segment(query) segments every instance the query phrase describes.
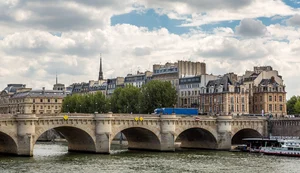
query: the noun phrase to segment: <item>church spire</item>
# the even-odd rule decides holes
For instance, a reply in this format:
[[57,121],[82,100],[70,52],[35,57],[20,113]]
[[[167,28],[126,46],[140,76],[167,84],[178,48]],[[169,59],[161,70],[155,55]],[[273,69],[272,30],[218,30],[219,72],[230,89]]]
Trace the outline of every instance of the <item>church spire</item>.
[[98,80],[103,80],[103,76],[102,65],[102,61],[101,52],[100,55],[100,64],[99,75]]
[[58,84],[58,80],[57,73],[56,71],[56,84]]

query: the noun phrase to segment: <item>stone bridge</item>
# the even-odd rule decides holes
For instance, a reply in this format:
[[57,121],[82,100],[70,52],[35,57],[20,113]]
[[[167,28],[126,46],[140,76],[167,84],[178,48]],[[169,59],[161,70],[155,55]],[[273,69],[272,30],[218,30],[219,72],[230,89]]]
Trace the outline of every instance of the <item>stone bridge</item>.
[[268,130],[266,118],[262,117],[242,117],[222,116],[215,117],[209,116],[186,117],[173,115],[163,115],[159,116],[155,115],[133,114],[115,114],[109,113],[107,114],[64,114],[42,115],[38,116],[33,114],[27,115],[17,114],[19,115],[0,115],[0,153],[6,153],[27,156],[32,156],[34,146],[38,138],[44,133],[49,130],[54,129],[64,136],[68,142],[68,151],[76,151],[98,153],[110,153],[111,142],[116,135],[121,132],[125,135],[128,141],[128,149],[134,149],[152,150],[163,151],[175,151],[175,142],[179,142],[181,148],[194,148],[224,150],[229,150],[232,144],[241,144],[242,138],[253,137],[260,137],[267,136],[267,130]]

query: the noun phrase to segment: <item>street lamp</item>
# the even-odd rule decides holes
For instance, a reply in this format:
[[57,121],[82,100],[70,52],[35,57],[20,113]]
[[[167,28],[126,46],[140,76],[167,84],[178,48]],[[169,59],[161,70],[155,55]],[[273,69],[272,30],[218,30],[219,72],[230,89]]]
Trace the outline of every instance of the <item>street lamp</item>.
[[109,107],[108,112],[111,112],[111,103],[109,101]]
[[69,107],[68,106],[70,105],[67,105],[67,111],[69,114]]
[[97,102],[95,103],[96,105],[96,113],[98,111]]
[[81,103],[80,106],[80,112],[78,113],[81,113]]

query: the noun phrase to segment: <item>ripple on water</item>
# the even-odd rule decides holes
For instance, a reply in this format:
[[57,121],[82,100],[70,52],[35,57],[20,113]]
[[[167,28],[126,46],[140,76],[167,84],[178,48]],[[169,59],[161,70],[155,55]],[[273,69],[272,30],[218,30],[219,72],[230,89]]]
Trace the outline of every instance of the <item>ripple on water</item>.
[[114,147],[110,155],[93,154],[73,153],[67,153],[67,145],[62,143],[60,144],[42,143],[44,144],[36,144],[34,150],[34,157],[30,158],[22,157],[0,156],[0,173],[29,172],[58,173],[63,172],[82,172],[86,173],[95,172],[108,172],[112,173],[119,172],[129,173],[144,172],[150,173],[155,172],[172,172],[176,173],[189,172],[214,172],[247,173],[262,172],[266,173],[281,172],[289,172],[293,173],[300,172],[298,164],[299,158],[280,157],[270,156],[266,156],[258,154],[241,153],[237,153],[218,151],[198,151],[194,150],[190,151],[180,151],[172,153],[129,151],[123,148]]

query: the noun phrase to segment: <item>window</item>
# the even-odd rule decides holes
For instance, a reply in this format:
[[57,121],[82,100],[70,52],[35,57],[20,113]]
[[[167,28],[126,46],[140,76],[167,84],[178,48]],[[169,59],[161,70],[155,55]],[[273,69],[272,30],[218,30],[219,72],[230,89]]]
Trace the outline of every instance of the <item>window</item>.
[[282,102],[283,101],[282,96],[279,96],[279,101]]
[[269,111],[272,111],[272,104],[269,104]]
[[33,103],[35,103],[35,99],[33,99]]
[[263,101],[263,99],[261,95],[260,97],[260,101]]
[[269,96],[269,101],[272,101],[272,96]]
[[276,102],[277,101],[277,97],[275,95],[274,97],[274,101]]
[[48,106],[48,109],[50,109],[50,106]]
[[40,102],[43,102],[43,99],[40,99]]
[[48,103],[50,103],[50,99],[48,99]]
[[234,98],[232,96],[231,98],[231,102],[233,105],[234,101]]
[[245,101],[244,97],[242,97],[242,103],[246,102]]
[[[242,106],[242,112],[246,111],[245,110],[245,106],[243,104]],[[257,106],[256,107],[257,109]]]
[[280,104],[280,111],[283,111],[283,106],[284,105]]

